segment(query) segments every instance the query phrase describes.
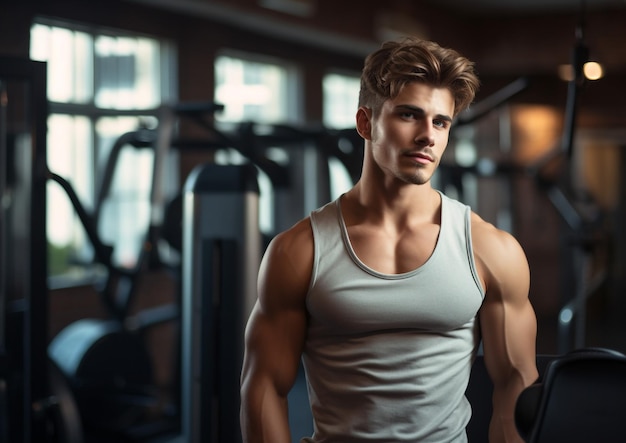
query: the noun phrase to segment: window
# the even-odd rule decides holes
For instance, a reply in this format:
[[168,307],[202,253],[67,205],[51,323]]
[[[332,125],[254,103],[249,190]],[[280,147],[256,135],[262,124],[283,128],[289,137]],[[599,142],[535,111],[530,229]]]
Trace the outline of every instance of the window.
[[[31,26],[31,59],[48,62],[48,95],[50,113],[48,123],[48,168],[69,182],[87,211],[92,211],[96,202],[96,196],[103,179],[103,171],[112,147],[121,135],[142,128],[154,128],[157,124],[157,108],[173,96],[173,51],[168,43],[149,37],[41,20]],[[137,261],[149,222],[153,151],[149,149],[134,149],[124,149],[116,166],[109,197],[103,205],[98,222],[99,236],[103,242],[113,247],[113,261],[117,266],[132,267]],[[67,195],[59,185],[51,181],[48,186],[47,230],[50,254],[49,267],[51,277],[85,277],[91,261],[93,248]],[[175,157],[168,161],[167,183],[177,183]]]
[[253,121],[257,123],[281,123],[297,121],[300,113],[297,107],[300,102],[296,68],[284,62],[271,59],[264,59],[245,54],[229,53],[217,57],[215,61],[216,82],[215,87],[215,100],[225,106],[224,111],[216,116],[216,120],[223,123],[230,122]]
[[[358,108],[358,99],[360,87],[360,77],[357,75],[350,75],[335,73],[328,73],[323,80],[323,99],[324,107],[323,121],[326,128],[341,129],[353,128],[355,124],[356,112]],[[339,197],[342,193],[347,191],[353,184],[351,179],[345,167],[338,159],[331,157],[329,161],[330,189],[332,199]]]

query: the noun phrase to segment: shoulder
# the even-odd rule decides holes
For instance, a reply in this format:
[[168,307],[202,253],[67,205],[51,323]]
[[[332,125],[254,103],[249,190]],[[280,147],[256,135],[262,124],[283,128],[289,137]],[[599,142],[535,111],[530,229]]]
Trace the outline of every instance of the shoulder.
[[258,292],[260,303],[299,303],[303,301],[308,289],[313,263],[313,239],[310,218],[303,219],[287,230],[276,235],[270,242],[263,256],[259,272],[258,285]]
[[487,294],[495,292],[501,295],[522,293],[526,297],[529,287],[529,269],[526,256],[519,242],[512,234],[497,228],[492,224],[484,220],[475,213],[471,213],[471,226],[473,250],[477,268],[486,289]]
[[507,253],[523,254],[521,246],[514,236],[506,231],[497,228],[492,224],[484,220],[472,211],[470,220],[471,222],[472,238],[475,248],[478,248],[480,252],[487,254],[493,253],[499,255]]
[[309,252],[312,252],[313,244],[313,237],[310,217],[306,217],[298,222],[289,229],[278,234],[271,240],[266,251],[265,256],[269,255],[275,258],[289,258],[293,259],[308,255]]

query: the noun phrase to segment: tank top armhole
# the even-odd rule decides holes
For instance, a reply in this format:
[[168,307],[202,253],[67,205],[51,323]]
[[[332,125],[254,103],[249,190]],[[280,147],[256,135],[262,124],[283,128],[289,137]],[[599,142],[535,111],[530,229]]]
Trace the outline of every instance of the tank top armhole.
[[306,297],[307,301],[315,284],[319,265],[319,241],[320,237],[317,217],[319,210],[311,212],[309,219],[311,227],[313,243],[313,262],[311,270],[311,274],[307,292]]
[[474,280],[483,298],[484,298],[485,294],[485,290],[483,286],[476,267],[475,258],[473,250],[472,238],[471,225],[471,209],[468,205],[465,208],[465,224],[467,253],[471,271]]

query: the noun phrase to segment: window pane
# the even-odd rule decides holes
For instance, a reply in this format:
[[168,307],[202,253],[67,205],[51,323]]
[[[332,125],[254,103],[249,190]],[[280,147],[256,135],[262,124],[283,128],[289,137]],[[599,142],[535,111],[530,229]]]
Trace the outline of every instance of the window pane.
[[87,103],[91,100],[92,94],[92,39],[88,34],[67,29],[36,24],[32,27],[31,38],[31,48],[30,55],[33,60],[46,61],[47,67],[48,99],[57,102]]
[[323,80],[323,97],[324,109],[323,122],[326,127],[340,129],[355,127],[355,118],[358,107],[358,98],[360,86],[360,81],[358,76],[351,76],[336,74],[327,74]]
[[288,92],[296,80],[289,72],[288,67],[270,63],[263,63],[225,56],[218,56],[215,62],[216,83],[215,92],[215,101],[225,105],[224,111],[216,115],[216,120],[226,122],[253,121],[259,123],[273,123],[293,120],[294,117],[290,111],[294,106],[289,101],[289,96]]
[[96,38],[95,45],[95,79],[96,83],[95,101],[96,105],[103,108],[122,109],[145,109],[158,106],[160,101],[159,86],[159,50],[157,42],[143,38],[101,36]]

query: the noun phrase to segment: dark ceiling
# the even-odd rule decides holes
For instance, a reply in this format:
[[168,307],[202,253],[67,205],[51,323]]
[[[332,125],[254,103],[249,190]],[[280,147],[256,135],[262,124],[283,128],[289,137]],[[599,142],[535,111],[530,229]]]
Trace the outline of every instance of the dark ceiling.
[[460,13],[480,15],[506,15],[533,14],[553,12],[568,13],[573,13],[585,11],[598,10],[626,9],[626,0],[428,0],[431,4],[442,7],[453,8]]

